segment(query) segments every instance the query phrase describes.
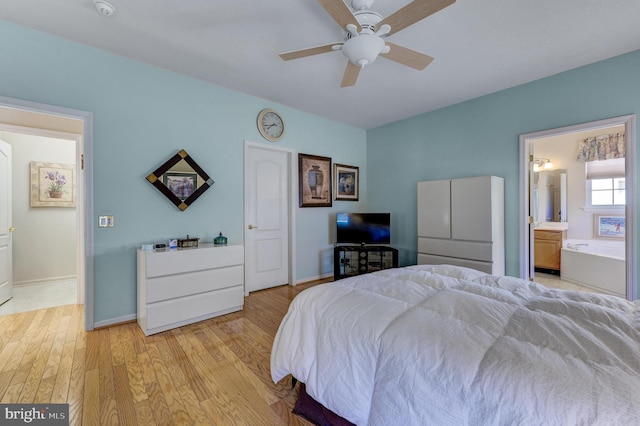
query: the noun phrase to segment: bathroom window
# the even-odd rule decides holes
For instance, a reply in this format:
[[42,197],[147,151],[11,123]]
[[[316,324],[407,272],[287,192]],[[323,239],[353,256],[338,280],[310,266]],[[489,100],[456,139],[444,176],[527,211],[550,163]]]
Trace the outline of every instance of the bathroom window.
[[622,159],[618,159],[599,161],[594,161],[586,163],[586,179],[587,201],[588,207],[597,208],[620,208],[625,206],[626,200],[625,162],[623,157]]
[[592,206],[624,206],[626,197],[625,182],[625,178],[607,178],[603,179],[594,179],[587,181],[590,185],[591,203]]

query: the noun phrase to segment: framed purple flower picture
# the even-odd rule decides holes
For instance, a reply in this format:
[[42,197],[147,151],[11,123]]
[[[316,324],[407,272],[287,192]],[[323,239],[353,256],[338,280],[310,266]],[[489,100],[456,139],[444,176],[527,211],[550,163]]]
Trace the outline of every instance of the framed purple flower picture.
[[35,162],[30,162],[30,203],[31,207],[75,207],[76,203],[75,165],[71,165],[55,163]]

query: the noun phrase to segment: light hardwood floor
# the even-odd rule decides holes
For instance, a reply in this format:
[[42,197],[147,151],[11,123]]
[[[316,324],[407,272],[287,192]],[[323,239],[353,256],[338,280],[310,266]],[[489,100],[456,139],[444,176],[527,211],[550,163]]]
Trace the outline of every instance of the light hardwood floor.
[[70,425],[311,425],[291,413],[298,391],[291,389],[289,377],[275,385],[271,380],[269,362],[272,342],[280,322],[294,296],[319,282],[294,286],[283,286],[253,293],[245,299],[245,310],[147,337],[134,322],[88,332],[83,327],[83,308],[75,304],[0,317],[0,403],[70,403]]

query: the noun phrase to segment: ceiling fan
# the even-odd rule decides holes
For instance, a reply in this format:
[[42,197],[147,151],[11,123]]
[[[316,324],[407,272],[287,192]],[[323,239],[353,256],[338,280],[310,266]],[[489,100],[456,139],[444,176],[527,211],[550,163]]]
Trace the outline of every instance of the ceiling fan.
[[379,13],[369,10],[374,0],[350,0],[354,12],[347,6],[344,0],[317,0],[321,5],[344,30],[344,42],[337,42],[300,50],[283,53],[279,55],[283,60],[291,60],[328,52],[340,50],[349,60],[342,80],[341,87],[353,86],[356,82],[360,71],[364,66],[370,64],[382,53],[383,57],[418,70],[422,70],[432,62],[433,58],[429,56],[383,40],[387,37],[429,16],[454,3],[457,0],[415,0],[384,19]]

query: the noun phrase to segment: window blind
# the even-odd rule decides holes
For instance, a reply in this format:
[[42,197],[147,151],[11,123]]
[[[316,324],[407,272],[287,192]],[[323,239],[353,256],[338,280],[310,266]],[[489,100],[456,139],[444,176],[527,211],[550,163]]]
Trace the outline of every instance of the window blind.
[[614,159],[599,161],[593,161],[585,163],[586,165],[586,179],[595,179],[614,178],[625,177],[625,158],[617,158],[619,159]]

